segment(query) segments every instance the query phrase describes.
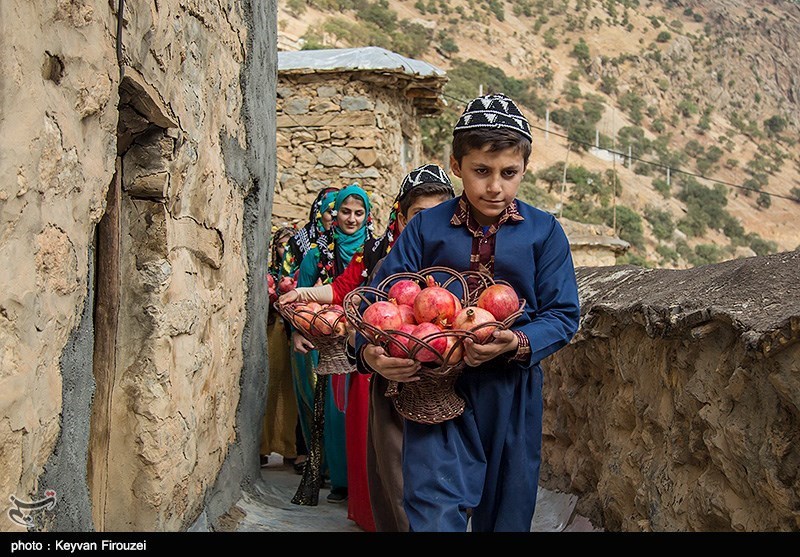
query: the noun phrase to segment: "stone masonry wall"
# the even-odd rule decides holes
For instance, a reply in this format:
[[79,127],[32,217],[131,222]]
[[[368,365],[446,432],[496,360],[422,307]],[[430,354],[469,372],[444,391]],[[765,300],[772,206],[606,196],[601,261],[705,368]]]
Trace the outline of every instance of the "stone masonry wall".
[[[0,3],[0,147],[0,247],[0,457],[0,496],[6,504],[10,495],[28,501],[43,495],[38,480],[59,436],[62,405],[62,377],[58,362],[71,332],[79,320],[87,292],[89,247],[94,229],[104,212],[106,192],[114,174],[118,67],[115,58],[113,34],[115,17],[104,2],[34,2],[11,0]],[[20,526],[2,514],[0,530],[21,530]]]
[[294,223],[302,227],[307,221],[309,208],[320,188],[329,185],[343,187],[355,182],[370,193],[377,233],[382,233],[393,199],[405,174],[421,163],[421,135],[416,111],[412,103],[394,83],[397,79],[361,73],[290,74],[280,73],[277,94],[277,139],[278,179],[273,207],[273,224]]
[[756,257],[678,271],[644,269],[633,267],[581,268],[577,270],[582,307],[581,327],[572,343],[543,362],[545,399],[542,485],[578,495],[578,512],[607,531],[687,532],[692,531],[798,531],[800,525],[800,387],[800,251]]
[[[246,302],[266,313],[265,304],[248,294],[248,272],[264,277],[274,155],[250,158],[243,89],[250,24],[247,0],[126,2],[121,39],[123,78],[117,60],[117,3],[94,0],[51,2],[11,1],[0,3],[0,154],[0,234],[0,469],[0,498],[36,499],[46,487],[71,494],[64,485],[39,485],[55,446],[73,441],[59,438],[62,409],[62,354],[88,303],[91,316],[93,269],[107,269],[115,255],[97,248],[95,233],[100,230],[100,245],[118,235],[117,287],[119,295],[116,335],[94,328],[94,340],[106,334],[106,358],[92,360],[92,339],[77,348],[90,364],[69,373],[95,375],[96,391],[81,394],[93,403],[90,429],[70,432],[89,439],[87,462],[50,461],[60,473],[47,475],[50,482],[87,482],[92,504],[90,521],[96,530],[183,530],[201,515],[232,445],[249,428],[236,422],[241,387],[262,395],[266,389],[264,334],[257,326],[243,341],[248,324]],[[259,352],[257,382],[244,377],[243,343]],[[97,227],[111,201],[114,188],[119,188],[119,222],[110,228]],[[250,89],[269,101],[251,107],[274,115],[274,82]],[[274,116],[253,127],[270,127],[269,134],[250,133],[273,153]],[[255,66],[275,68],[276,53],[272,45]],[[262,17],[263,3],[255,7],[262,25],[275,25],[274,3],[268,2],[272,17]],[[55,507],[62,514],[75,507],[66,498]],[[20,530],[3,515],[0,530]],[[260,425],[264,406],[253,400],[261,413],[251,418]],[[98,288],[98,308],[108,291]],[[71,524],[85,524],[89,517],[75,518]],[[265,238],[250,245],[249,234]],[[247,244],[264,253],[248,254]]]

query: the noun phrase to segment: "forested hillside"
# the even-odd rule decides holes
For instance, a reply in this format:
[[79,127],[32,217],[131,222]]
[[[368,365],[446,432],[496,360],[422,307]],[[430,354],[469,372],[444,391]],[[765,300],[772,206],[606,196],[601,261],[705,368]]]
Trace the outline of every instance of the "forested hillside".
[[448,72],[446,113],[424,122],[426,158],[443,163],[451,128],[467,100],[482,92],[504,91],[520,103],[534,128],[534,154],[520,197],[572,220],[610,225],[633,247],[620,262],[677,269],[744,256],[792,250],[800,246],[796,223],[800,218],[800,105],[800,8],[797,1],[735,0],[686,1],[588,0],[291,0],[279,2],[279,47],[287,50],[377,45],[433,64]]

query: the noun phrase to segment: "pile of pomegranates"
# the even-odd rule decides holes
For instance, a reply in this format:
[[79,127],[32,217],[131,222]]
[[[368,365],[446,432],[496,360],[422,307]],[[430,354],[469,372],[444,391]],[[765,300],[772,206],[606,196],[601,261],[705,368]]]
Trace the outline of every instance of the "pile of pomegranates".
[[484,289],[474,305],[463,307],[460,299],[446,288],[435,282],[433,276],[427,275],[424,286],[412,278],[403,278],[392,283],[387,292],[387,299],[373,302],[363,311],[362,320],[368,330],[366,334],[372,341],[386,346],[391,356],[403,358],[408,357],[424,363],[451,365],[460,362],[463,358],[462,339],[468,337],[480,343],[490,342],[493,332],[499,328],[506,328],[511,324],[504,322],[519,310],[521,302],[513,288],[506,284],[496,283]]
[[296,302],[281,308],[281,313],[289,319],[294,327],[307,337],[340,337],[347,334],[346,317],[342,306],[337,304],[322,304],[312,301],[310,302]]

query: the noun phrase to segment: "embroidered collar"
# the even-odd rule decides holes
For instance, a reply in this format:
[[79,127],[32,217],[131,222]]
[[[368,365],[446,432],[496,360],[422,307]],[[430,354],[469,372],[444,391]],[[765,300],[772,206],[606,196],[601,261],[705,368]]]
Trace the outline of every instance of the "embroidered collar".
[[496,233],[500,226],[509,221],[516,222],[524,220],[524,217],[519,213],[516,200],[506,207],[500,215],[498,221],[490,226],[486,234],[483,233],[483,228],[469,211],[470,204],[463,192],[450,223],[456,226],[466,226],[471,233],[476,236],[489,236]]

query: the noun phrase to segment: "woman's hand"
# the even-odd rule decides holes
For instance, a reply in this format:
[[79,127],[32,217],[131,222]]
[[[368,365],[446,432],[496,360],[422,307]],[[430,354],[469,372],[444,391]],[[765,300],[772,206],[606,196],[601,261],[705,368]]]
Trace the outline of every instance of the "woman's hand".
[[379,346],[371,344],[367,344],[363,350],[363,359],[372,369],[387,379],[398,382],[410,382],[417,381],[421,378],[417,374],[422,364],[409,358],[396,358],[387,355],[385,349]]
[[464,349],[464,359],[466,364],[471,367],[475,367],[506,352],[517,350],[519,341],[516,335],[510,330],[497,330],[493,332],[493,340],[484,344],[475,343],[474,340],[468,337],[464,339],[463,343]]
[[310,341],[301,334],[296,331],[292,333],[292,341],[294,349],[298,352],[304,354],[308,353],[310,350],[314,350],[316,348],[311,341]]
[[294,289],[280,295],[278,299],[278,304],[284,305],[296,301],[299,295],[296,289]]

